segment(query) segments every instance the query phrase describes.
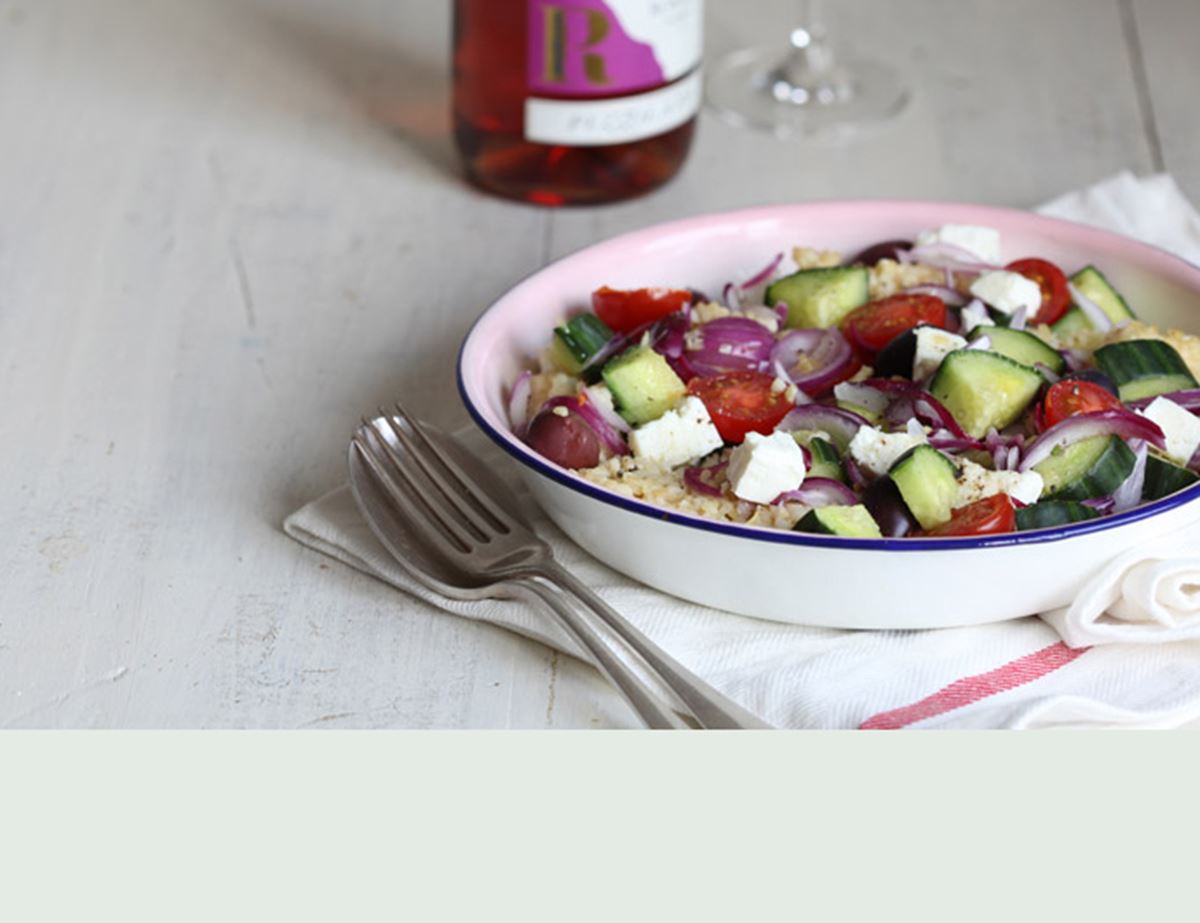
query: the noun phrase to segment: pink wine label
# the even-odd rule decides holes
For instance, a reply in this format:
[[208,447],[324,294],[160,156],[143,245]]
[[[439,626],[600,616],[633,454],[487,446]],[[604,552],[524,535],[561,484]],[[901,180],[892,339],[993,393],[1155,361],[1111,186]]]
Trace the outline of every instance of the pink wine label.
[[702,23],[702,0],[528,0],[528,85],[535,94],[582,96],[615,96],[662,86],[695,69],[701,57]]

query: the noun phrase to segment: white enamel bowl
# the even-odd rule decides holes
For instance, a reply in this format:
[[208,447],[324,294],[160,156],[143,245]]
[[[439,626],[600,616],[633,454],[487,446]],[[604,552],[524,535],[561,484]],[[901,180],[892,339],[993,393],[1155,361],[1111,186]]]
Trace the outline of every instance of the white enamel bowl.
[[1046,257],[1071,271],[1091,262],[1098,265],[1146,322],[1200,331],[1200,269],[1152,247],[1105,232],[1020,211],[935,202],[853,201],[776,206],[693,218],[622,235],[559,260],[521,282],[483,313],[461,347],[458,372],[462,400],[478,425],[520,464],[521,474],[540,506],[574,541],[616,570],[678,597],[740,613],[779,621],[844,628],[925,628],[967,625],[1018,617],[1069,603],[1084,580],[1121,552],[1200,518],[1200,485],[1126,513],[1068,527],[982,538],[868,540],[813,535],[726,524],[666,510],[601,489],[537,455],[510,433],[505,406],[508,389],[525,363],[546,345],[553,325],[569,310],[585,307],[595,287],[688,286],[716,293],[727,280],[747,277],[777,252],[799,244],[851,253],[880,240],[912,237],[920,229],[954,223],[993,226],[1001,231],[1004,261],[1027,256]]

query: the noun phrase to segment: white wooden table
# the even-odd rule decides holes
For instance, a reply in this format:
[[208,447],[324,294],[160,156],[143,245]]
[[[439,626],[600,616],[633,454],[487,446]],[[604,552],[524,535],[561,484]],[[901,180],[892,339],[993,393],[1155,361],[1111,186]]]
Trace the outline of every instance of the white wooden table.
[[[452,383],[457,342],[486,302],[548,259],[628,228],[699,212],[775,201],[850,196],[937,197],[1026,206],[1124,169],[1173,171],[1188,194],[1200,200],[1200,123],[1195,106],[1200,6],[1195,0],[911,0],[835,2],[835,28],[865,53],[891,56],[916,82],[916,104],[885,133],[836,150],[789,145],[724,127],[706,115],[686,172],[658,195],[610,208],[550,212],[487,198],[461,183],[447,135],[448,4],[419,0],[0,0],[0,727],[626,727],[630,714],[590,669],[498,630],[447,617],[297,546],[279,532],[285,514],[342,480],[345,441],[360,414],[398,395],[443,425],[466,422]],[[709,1],[710,53],[784,31],[791,3]]]

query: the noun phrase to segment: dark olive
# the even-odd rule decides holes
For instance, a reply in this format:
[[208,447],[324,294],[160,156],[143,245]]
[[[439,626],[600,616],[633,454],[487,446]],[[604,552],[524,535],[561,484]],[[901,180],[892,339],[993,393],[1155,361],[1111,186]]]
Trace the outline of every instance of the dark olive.
[[890,537],[902,537],[918,530],[918,524],[904,502],[894,482],[887,476],[876,479],[862,494],[862,501],[878,525],[883,535]]
[[857,264],[872,266],[884,259],[897,260],[898,251],[912,249],[913,241],[896,239],[878,243],[868,247],[852,259],[846,262],[850,265]]
[[1063,376],[1063,380],[1075,380],[1091,382],[1103,388],[1114,396],[1119,397],[1118,388],[1108,375],[1097,369],[1086,369],[1068,373]]
[[912,380],[914,361],[917,343],[916,327],[901,333],[888,342],[878,354],[873,365],[874,375],[881,378],[900,377]]
[[527,443],[540,454],[563,467],[572,469],[593,467],[600,462],[600,442],[594,430],[577,414],[564,407],[557,407],[539,412],[529,425],[526,437]]

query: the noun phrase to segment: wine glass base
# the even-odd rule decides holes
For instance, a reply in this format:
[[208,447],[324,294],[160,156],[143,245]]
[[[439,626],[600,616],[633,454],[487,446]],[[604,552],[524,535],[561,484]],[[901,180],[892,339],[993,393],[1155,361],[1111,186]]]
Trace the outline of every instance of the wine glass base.
[[851,59],[823,72],[788,73],[777,48],[751,48],[729,54],[712,68],[707,83],[708,104],[722,117],[734,125],[765,131],[782,138],[827,141],[838,141],[878,126],[900,114],[911,98],[907,86],[896,69],[875,60]]

